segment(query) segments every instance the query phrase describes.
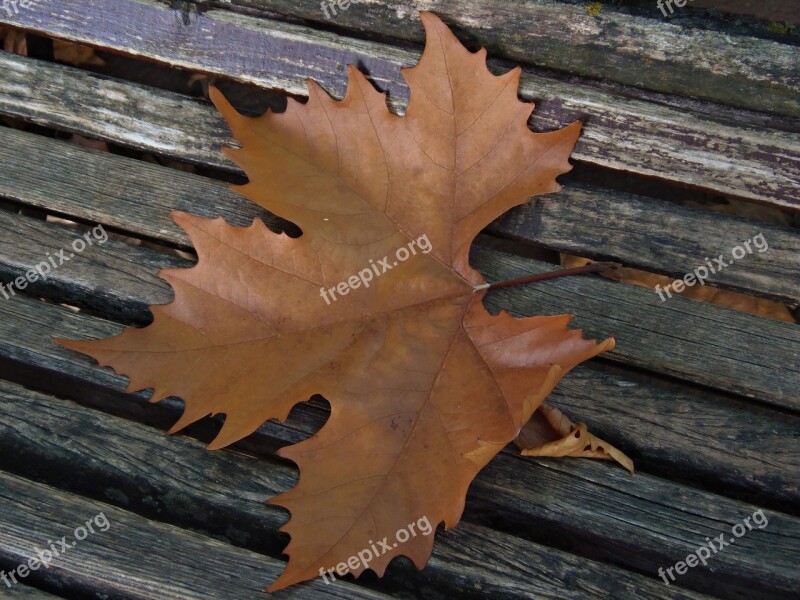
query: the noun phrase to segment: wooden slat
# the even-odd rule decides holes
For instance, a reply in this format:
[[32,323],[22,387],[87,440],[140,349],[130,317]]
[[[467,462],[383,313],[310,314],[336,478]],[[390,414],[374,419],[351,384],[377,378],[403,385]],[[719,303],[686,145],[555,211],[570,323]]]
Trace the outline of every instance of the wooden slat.
[[[706,261],[710,258],[712,266],[717,267],[714,259],[721,255],[730,266],[709,277],[708,284],[790,303],[800,303],[800,230],[790,227],[761,223],[740,217],[664,202],[621,192],[604,190],[579,184],[568,184],[562,192],[544,197],[508,212],[488,229],[493,233],[575,255],[619,261],[628,266],[680,278],[701,266],[709,273]],[[750,242],[751,251],[739,260],[732,260],[732,249],[746,242]],[[764,252],[756,246],[763,241],[751,242],[760,233],[769,249]]]
[[218,145],[230,145],[234,143],[220,115],[207,103],[185,96],[90,74],[81,70],[18,56],[0,51],[0,113],[28,120],[43,125],[191,162],[235,171],[236,167],[219,152]]
[[[623,470],[610,464],[575,460],[527,460],[504,450],[475,481],[469,495],[463,525],[476,522],[514,535],[620,565],[654,576],[659,566],[667,567],[695,549],[708,536],[729,532],[731,526],[754,513],[756,507],[647,475],[630,476]],[[771,526],[753,531],[714,558],[712,579],[707,571],[695,570],[681,578],[681,585],[700,590],[712,590],[717,594],[770,592],[775,598],[790,597],[787,592],[796,587],[799,576],[794,567],[800,530],[800,519],[771,511],[765,511]],[[308,410],[294,414],[288,425],[270,423],[253,437],[269,436],[268,430],[278,429],[281,441],[296,441],[311,434],[325,422],[328,413]],[[275,466],[270,469],[270,479],[280,491],[294,484],[294,477],[290,468]],[[454,544],[462,548],[492,548],[490,534],[473,536],[467,525],[470,542]],[[147,444],[134,450],[131,456],[158,456],[161,452],[146,452]],[[89,437],[85,444],[106,447],[102,440],[95,442]],[[214,476],[225,478],[217,469],[213,469]],[[104,467],[96,463],[93,472]],[[119,486],[118,476],[111,487]],[[226,503],[224,496],[216,501]]]
[[[127,244],[109,241],[102,246],[94,245],[77,254],[70,245],[84,234],[84,230],[52,224],[0,210],[0,253],[9,259],[0,261],[0,281],[6,285],[0,291],[0,302],[13,293],[22,292],[16,285],[11,289],[13,281],[43,262],[54,270],[50,275],[43,270],[47,279],[38,278],[33,283],[25,282],[24,292],[54,298],[52,292],[59,288],[58,302],[72,304],[108,315],[123,322],[139,322],[150,303],[143,303],[141,294],[135,290],[158,289],[156,304],[171,301],[171,289],[155,275],[160,269],[172,266],[191,266],[191,262]],[[95,268],[101,264],[107,265],[100,274]],[[52,256],[57,268],[53,268],[47,257]],[[19,245],[15,250],[11,244]]]
[[[99,46],[196,71],[201,71],[299,95],[306,95],[306,78],[312,77],[341,98],[346,84],[342,69],[349,62],[363,67],[380,89],[388,91],[394,107],[404,106],[408,91],[401,79],[400,68],[416,63],[418,53],[296,26],[216,10],[193,16],[180,28],[182,14],[152,0],[95,0],[89,9],[78,0],[63,0],[46,10],[41,7],[22,12],[13,24],[46,34]],[[588,86],[563,82],[526,72],[521,79],[520,96],[539,103],[530,125],[537,130],[553,130],[579,118],[587,124],[572,157],[596,165],[662,179],[783,207],[800,207],[800,134],[762,128],[631,98]],[[93,86],[71,81],[64,91],[56,91],[69,69],[54,77],[49,71],[57,67],[40,65],[22,68],[29,76],[21,79],[20,69],[3,60],[3,85],[12,91],[0,96],[0,111],[41,122],[65,123],[71,129],[91,118],[104,104],[136,106],[127,96],[98,98]],[[103,138],[133,138],[136,146],[144,146],[152,129],[170,139],[161,141],[162,152],[184,145],[173,125],[165,130],[160,120],[114,118],[107,110],[102,112]],[[137,88],[141,103],[150,108],[161,94]],[[191,114],[160,111],[166,120],[195,123]],[[64,118],[64,106],[74,106],[81,116]],[[47,107],[46,97],[58,98],[57,107]],[[120,129],[140,128],[145,130],[121,135]],[[182,102],[170,94],[170,104]],[[207,114],[201,121],[217,117]]]
[[[228,184],[217,180],[52,139],[9,128],[0,128],[0,196],[71,218],[100,223],[135,235],[182,247],[192,247],[188,237],[168,216],[171,211],[178,210],[211,218],[222,216],[232,225],[247,226],[257,217],[263,218],[276,230],[282,223],[259,206],[229,188]],[[39,156],[37,169],[30,169],[30,156]]]
[[[424,35],[417,16],[420,9],[433,10],[474,46],[483,45],[495,56],[575,74],[673,94],[681,94],[760,111],[771,111],[795,117],[800,116],[800,74],[796,68],[797,54],[794,46],[747,35],[732,23],[726,23],[726,30],[703,29],[664,19],[654,5],[639,15],[632,15],[609,3],[603,3],[599,16],[591,15],[584,2],[529,2],[502,0],[439,0],[432,2],[401,0],[374,0],[367,3],[352,3],[347,10],[329,10],[327,19],[318,0],[190,0],[203,8],[210,5],[223,9],[242,9],[299,18],[326,26],[384,35],[417,43],[424,43]],[[681,17],[692,10],[690,4],[679,11]]]
[[[564,279],[531,286],[501,290],[488,296],[487,305],[495,310],[504,307],[519,315],[571,313],[578,315],[576,326],[585,326],[588,336],[601,339],[614,335],[618,346],[606,355],[614,360],[755,398],[786,408],[800,409],[800,327],[679,297],[663,302],[652,291],[595,277]],[[110,240],[102,246],[94,245],[53,272],[46,282],[35,282],[24,291],[91,309],[126,322],[141,323],[149,318],[145,306],[171,301],[172,293],[168,284],[154,275],[159,268],[188,266],[188,261]],[[6,281],[24,274],[50,253],[69,246],[76,236],[75,230],[0,211],[0,274]],[[511,279],[525,274],[552,271],[554,265],[486,250],[476,250],[473,261],[489,282]]]
[[[34,549],[46,547],[46,540],[59,540],[66,535],[68,544],[74,542],[73,533],[76,528],[102,512],[111,525],[106,532],[97,531],[56,559],[47,570],[39,569],[28,576],[29,580],[76,594],[90,592],[92,597],[124,598],[128,600],[183,600],[187,598],[256,600],[264,597],[263,588],[282,571],[282,561],[231,546],[216,540],[143,518],[105,503],[84,498],[12,475],[0,472],[0,556],[5,563],[18,564],[37,554]],[[341,581],[335,586],[317,580],[276,597],[341,599],[360,598],[379,600],[388,596]]]
[[[709,281],[715,285],[787,302],[800,302],[800,231],[770,224],[758,224],[738,217],[694,209],[601,188],[570,183],[562,191],[511,211],[488,229],[495,234],[578,255],[620,261],[627,265],[678,277],[704,263],[704,258],[724,252],[762,232],[771,249],[763,254],[756,252],[740,263],[720,272]],[[216,180],[58,141],[17,130],[0,128],[0,195],[54,213],[105,224],[140,237],[148,237],[171,245],[190,246],[187,235],[167,216],[173,209],[209,217],[223,216],[231,225],[246,226],[259,216],[277,231],[286,224]],[[39,156],[39,167],[31,170],[29,156]]]
[[[243,455],[233,451],[207,452],[199,442],[183,436],[167,437],[155,430],[0,381],[0,432],[0,464],[69,492],[84,495],[97,495],[99,490],[111,490],[106,499],[129,510],[183,527],[219,536],[249,550],[279,555],[286,541],[277,532],[286,519],[285,510],[264,504],[263,500],[290,487],[296,477],[289,466]],[[433,589],[437,597],[567,598],[608,597],[621,589],[631,598],[672,598],[673,591],[652,579],[465,522],[453,531],[439,533],[429,565],[421,573],[406,562],[393,562],[379,588],[394,594],[400,591],[427,598]],[[676,589],[679,597],[698,597],[694,593]],[[79,446],[64,441],[72,439],[81,441]],[[180,497],[182,502],[170,502],[173,497]]]

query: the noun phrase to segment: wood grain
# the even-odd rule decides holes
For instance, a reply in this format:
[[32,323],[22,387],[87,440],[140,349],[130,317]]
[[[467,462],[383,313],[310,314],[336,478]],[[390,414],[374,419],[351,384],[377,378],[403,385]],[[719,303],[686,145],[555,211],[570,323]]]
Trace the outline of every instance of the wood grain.
[[[61,0],[51,9],[36,8],[20,13],[13,24],[41,33],[110,49],[187,69],[203,72],[301,96],[307,95],[305,80],[311,76],[337,97],[344,96],[346,63],[359,66],[379,88],[389,93],[390,103],[396,110],[404,107],[408,92],[399,70],[416,62],[420,53],[388,45],[347,38],[307,28],[219,11],[182,14],[152,0],[95,0],[90,11],[78,0]],[[572,157],[587,163],[783,207],[800,208],[800,134],[765,128],[645,101],[593,87],[549,78],[526,71],[520,83],[520,97],[538,103],[529,125],[536,130],[553,130],[578,119],[586,125]],[[187,100],[166,93],[171,110],[158,110],[163,119],[152,120],[153,114],[116,118],[104,105],[153,108],[155,99],[163,95],[137,87],[119,97],[119,86],[67,68],[24,62],[4,56],[0,65],[5,93],[0,95],[0,112],[73,130],[88,120],[97,120],[85,134],[145,148],[154,135],[153,151],[174,155],[184,143],[180,133],[185,123],[196,124],[219,118],[208,109],[202,118],[173,109]],[[197,134],[186,140],[196,153]],[[65,114],[64,105],[80,113],[72,117]],[[490,63],[494,71],[503,71],[509,66]],[[219,121],[204,131],[219,130]],[[54,101],[50,107],[44,100],[49,96]]]
[[[108,227],[129,233],[138,238],[147,238],[178,247],[192,248],[188,236],[169,217],[170,212],[177,210],[211,218],[223,216],[230,225],[249,226],[255,218],[263,218],[273,230],[281,230],[287,224],[230,188],[225,182],[162,166],[84,147],[9,128],[0,128],[0,161],[3,165],[0,175],[0,196],[59,215],[85,222],[102,223]],[[31,169],[31,156],[37,156],[37,169]]]

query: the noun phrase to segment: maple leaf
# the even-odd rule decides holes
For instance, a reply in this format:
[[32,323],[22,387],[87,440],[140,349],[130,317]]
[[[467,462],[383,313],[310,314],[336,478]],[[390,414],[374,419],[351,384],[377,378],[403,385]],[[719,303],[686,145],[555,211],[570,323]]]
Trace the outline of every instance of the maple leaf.
[[[268,419],[284,420],[293,406],[319,393],[330,401],[331,417],[315,436],[279,452],[300,466],[298,485],[271,501],[290,510],[287,569],[269,590],[280,589],[342,565],[357,577],[367,566],[381,576],[390,560],[402,553],[422,569],[432,551],[433,535],[415,535],[403,543],[376,548],[373,544],[424,518],[434,525],[455,526],[462,515],[468,486],[480,469],[515,437],[557,382],[574,366],[613,346],[613,338],[597,344],[566,328],[570,316],[492,317],[482,305],[484,278],[468,264],[468,251],[475,235],[499,215],[533,195],[559,190],[556,177],[570,169],[568,158],[580,132],[580,122],[551,133],[532,133],[526,124],[534,106],[517,99],[520,68],[496,77],[487,70],[485,49],[471,54],[434,14],[421,13],[428,40],[419,65],[402,71],[412,94],[404,117],[389,112],[385,98],[351,65],[346,96],[338,102],[311,80],[307,104],[290,99],[286,112],[251,118],[240,115],[215,89],[210,94],[242,147],[224,152],[245,170],[250,182],[236,188],[248,198],[300,226],[304,234],[296,239],[270,232],[258,219],[247,229],[177,212],[172,217],[190,235],[199,256],[197,267],[161,271],[176,293],[172,304],[153,307],[154,323],[106,340],[62,342],[131,377],[128,391],[154,387],[153,402],[174,395],[185,400],[185,410],[172,432],[208,415],[225,413],[225,423],[210,448],[221,448],[250,434]],[[346,563],[368,547],[377,555],[354,566]]]

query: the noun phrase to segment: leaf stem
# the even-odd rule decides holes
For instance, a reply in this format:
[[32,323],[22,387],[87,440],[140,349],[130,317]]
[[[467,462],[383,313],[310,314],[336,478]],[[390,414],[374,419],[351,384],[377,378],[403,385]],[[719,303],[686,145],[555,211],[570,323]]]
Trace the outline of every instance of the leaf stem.
[[492,290],[557,278],[592,273],[598,273],[618,282],[620,278],[619,271],[622,267],[622,264],[611,262],[594,262],[585,266],[525,276],[509,280],[476,286],[474,291],[485,290]]

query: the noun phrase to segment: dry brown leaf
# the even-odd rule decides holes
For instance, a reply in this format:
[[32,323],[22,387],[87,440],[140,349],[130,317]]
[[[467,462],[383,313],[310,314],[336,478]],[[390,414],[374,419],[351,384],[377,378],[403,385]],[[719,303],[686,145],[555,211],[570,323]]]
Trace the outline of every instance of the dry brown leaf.
[[[696,300],[715,304],[744,312],[795,324],[795,319],[787,306],[782,303],[737,292],[718,288],[709,285],[687,287],[681,292],[672,291],[671,293]],[[658,285],[665,286],[673,282],[674,278],[627,267],[617,270],[621,281],[642,287],[653,289]],[[561,253],[561,264],[569,268],[582,266],[594,262],[589,259]]]
[[67,140],[67,142],[73,144],[105,152],[109,152],[109,148],[107,143],[103,141],[82,136],[78,134],[72,134]]
[[3,47],[6,52],[14,53],[23,56],[27,56],[28,52],[27,45],[27,39],[24,31],[8,28],[4,30],[3,42],[4,41]]
[[619,450],[588,432],[587,426],[582,423],[575,424],[558,409],[543,403],[523,429],[515,442],[521,450],[522,456],[543,457],[575,457],[614,460],[623,466],[633,475],[634,471],[633,461]]
[[75,66],[102,66],[107,63],[96,54],[96,49],[91,47],[63,40],[54,39],[53,42],[53,54],[56,61]]
[[[428,43],[418,66],[402,71],[412,93],[405,116],[390,114],[385,97],[352,65],[346,97],[337,102],[310,80],[308,104],[290,99],[286,112],[251,118],[239,115],[215,88],[211,95],[242,147],[224,152],[245,170],[250,182],[235,189],[276,214],[297,223],[304,233],[299,239],[272,233],[258,220],[247,229],[177,212],[172,217],[189,233],[200,258],[196,268],[164,270],[160,275],[174,287],[175,302],[153,308],[154,324],[100,341],[61,341],[130,377],[129,392],[154,387],[153,402],[172,395],[185,399],[185,412],[172,432],[210,414],[225,413],[225,424],[210,448],[220,448],[248,436],[268,419],[285,419],[294,405],[318,393],[330,400],[332,416],[316,435],[279,453],[300,465],[300,480],[294,489],[271,500],[291,511],[288,567],[270,589],[277,590],[341,566],[358,576],[368,564],[346,565],[362,551],[424,517],[433,525],[456,526],[461,516],[469,483],[494,455],[512,441],[559,380],[576,365],[614,346],[611,338],[598,344],[567,328],[570,316],[492,317],[482,305],[484,277],[469,266],[468,253],[472,240],[485,225],[531,196],[561,189],[554,179],[571,168],[567,160],[581,130],[578,122],[546,135],[530,132],[526,122],[534,107],[517,99],[520,68],[496,77],[486,69],[485,50],[470,54],[435,15],[422,13]],[[431,553],[434,535],[418,535],[375,556],[367,566],[381,576],[392,557],[406,555],[421,569]]]

